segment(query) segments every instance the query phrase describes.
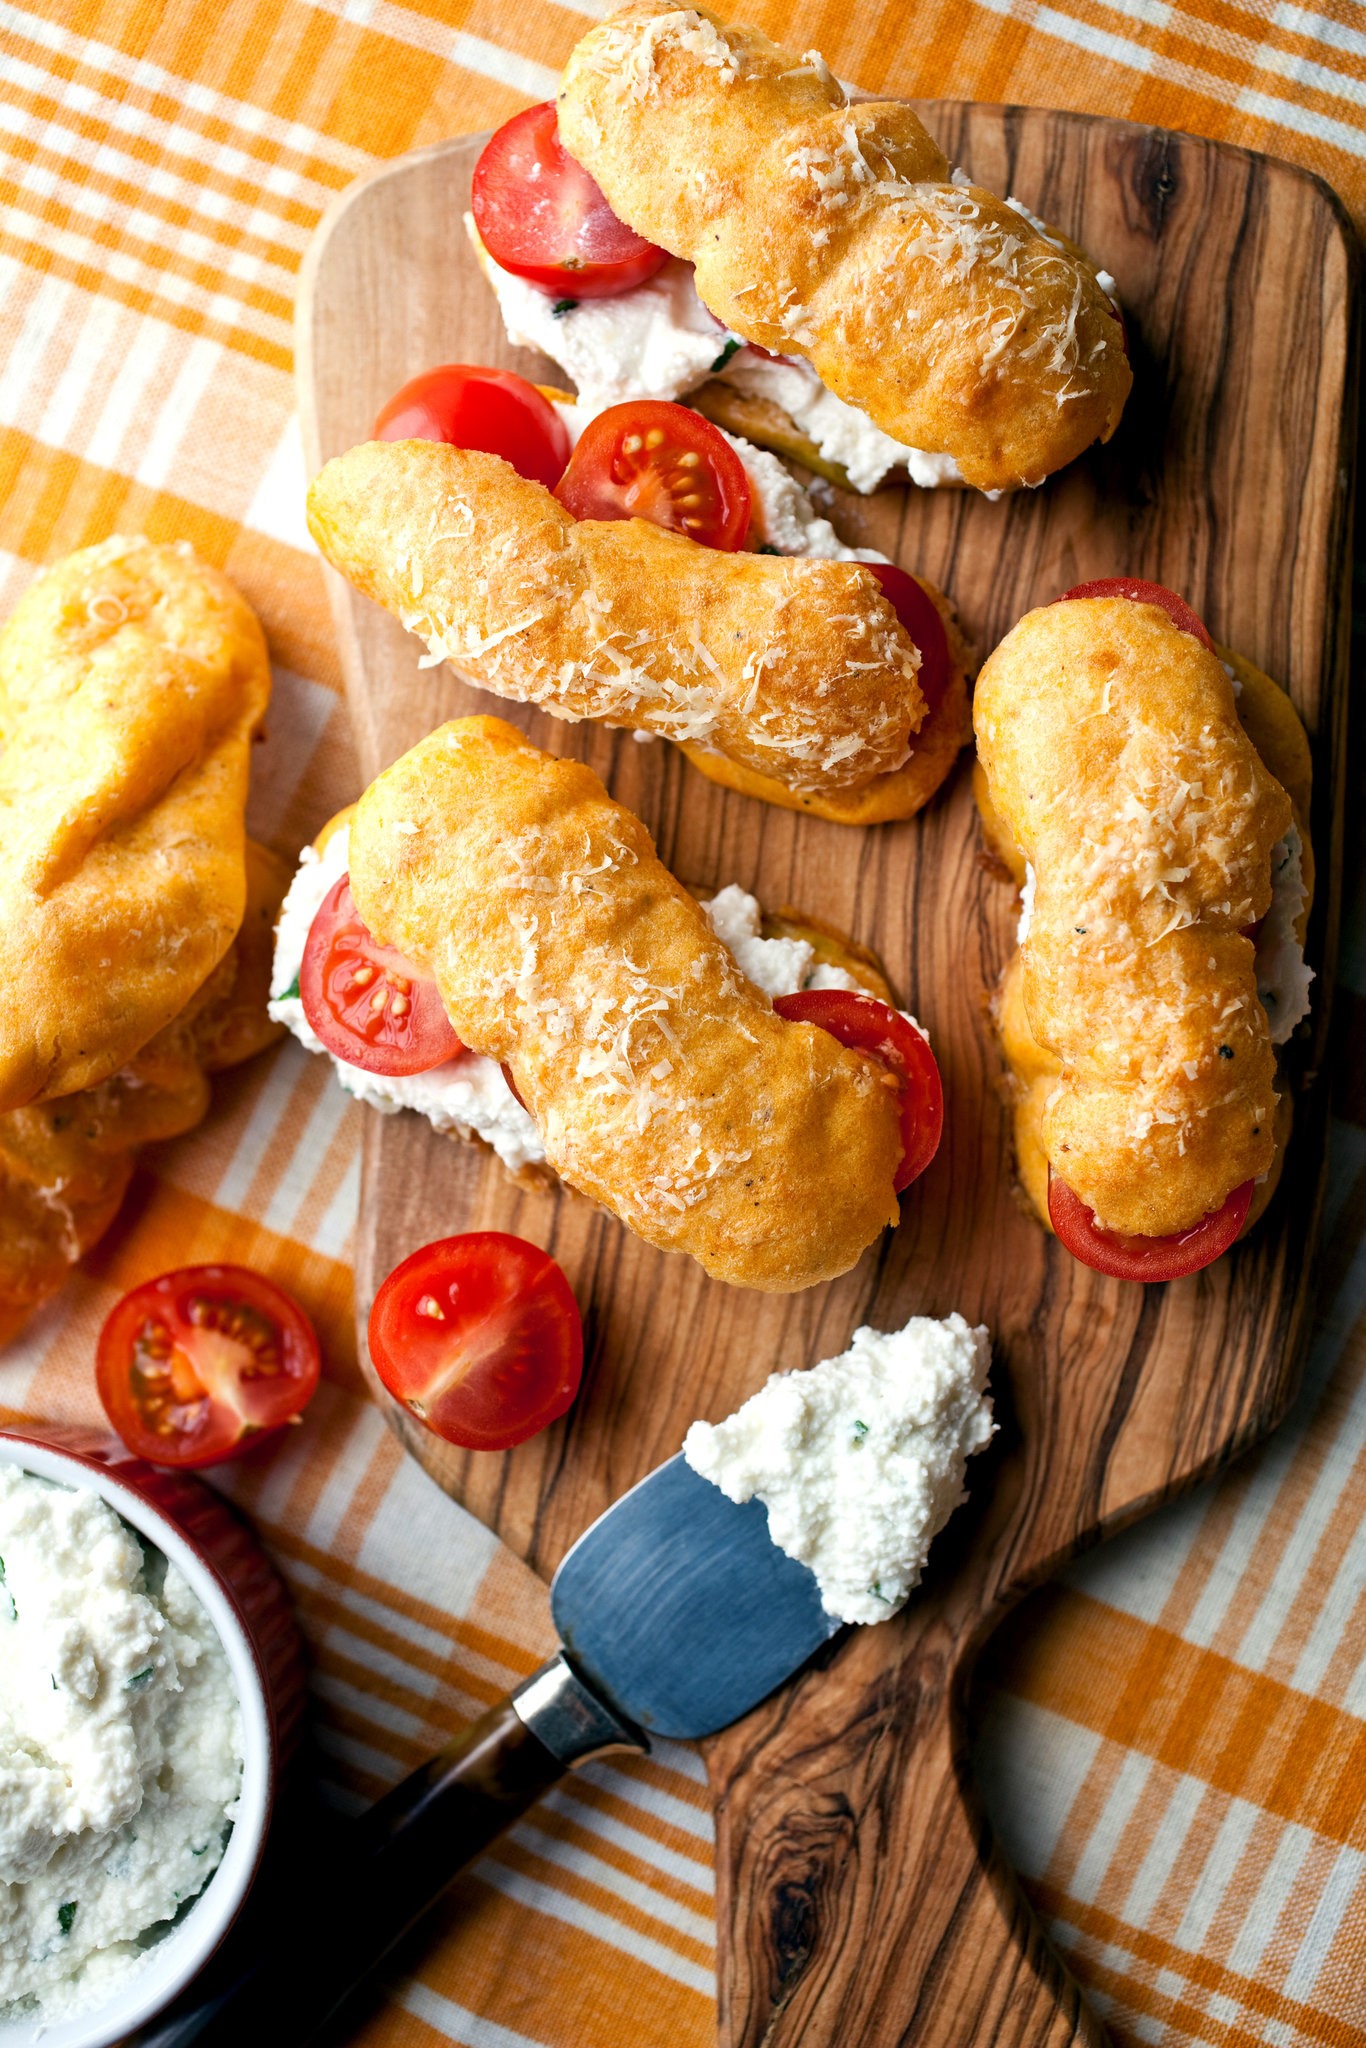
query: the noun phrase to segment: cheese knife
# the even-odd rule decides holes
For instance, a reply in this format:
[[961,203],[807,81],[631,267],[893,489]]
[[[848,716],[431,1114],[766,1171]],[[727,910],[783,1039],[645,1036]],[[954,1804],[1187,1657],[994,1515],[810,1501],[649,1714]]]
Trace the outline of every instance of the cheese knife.
[[[275,1914],[270,1939],[237,1936],[185,1997],[128,2048],[238,2048],[250,2037],[288,2039],[294,2048],[331,2038],[385,1958],[468,1863],[569,1770],[613,1750],[648,1751],[651,1738],[698,1739],[732,1723],[793,1674],[843,1626],[823,1609],[814,1575],[770,1541],[766,1508],[756,1499],[739,1507],[689,1467],[680,1453],[638,1483],[599,1518],[566,1554],[551,1584],[551,1614],[562,1646],[548,1662],[347,1828],[308,1871],[308,1937],[298,1922],[286,1940]],[[293,1906],[300,1896],[297,1881],[284,1886]]]

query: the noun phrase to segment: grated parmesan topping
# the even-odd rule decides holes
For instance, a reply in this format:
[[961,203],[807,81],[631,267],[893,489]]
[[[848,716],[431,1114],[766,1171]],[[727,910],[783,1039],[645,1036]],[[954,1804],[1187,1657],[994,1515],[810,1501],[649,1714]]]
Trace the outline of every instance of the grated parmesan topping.
[[[691,61],[670,72],[667,116],[672,120],[693,93],[715,130],[705,166],[675,172],[653,215],[654,239],[698,263],[703,293],[735,333],[774,353],[803,355],[842,393],[877,325],[886,352],[915,369],[905,382],[875,378],[869,392],[875,425],[914,440],[948,434],[955,444],[928,449],[966,459],[971,437],[940,417],[967,383],[989,385],[1006,374],[1058,410],[1098,397],[1097,373],[1117,347],[1115,331],[1097,317],[1098,273],[1015,200],[1004,203],[960,175],[945,177],[942,157],[930,140],[894,130],[879,138],[877,101],[856,104],[817,51],[806,51],[800,64],[747,30],[724,36],[690,8],[598,27],[581,43],[566,93],[588,166],[610,183],[613,166],[634,177],[651,140],[633,103],[661,96],[658,57],[667,48]],[[770,136],[731,124],[708,70],[774,90]],[[770,229],[751,282],[736,273],[753,244],[744,216],[758,208]],[[806,92],[775,93],[782,80],[812,80]],[[790,248],[791,276],[772,268]],[[941,285],[960,287],[950,311]],[[1005,480],[1038,483],[1036,474]]]
[[600,47],[609,60],[609,68],[620,68],[625,91],[636,101],[649,100],[657,90],[656,66],[661,52],[669,48],[683,51],[717,73],[724,83],[731,83],[739,75],[739,59],[727,40],[711,21],[689,8],[663,14],[647,22],[620,29],[608,22],[602,33]]
[[[1283,878],[1258,942],[1258,995],[1231,992],[1226,978],[1204,985],[1175,957],[1163,958],[1152,951],[1171,936],[1216,919],[1225,931],[1251,927],[1265,865],[1253,824],[1258,794],[1243,765],[1230,756],[1226,735],[1208,724],[1175,746],[1167,735],[1155,749],[1141,728],[1131,728],[1113,811],[1102,833],[1081,832],[1053,844],[1046,878],[1029,869],[1018,939],[1022,945],[1046,929],[1044,972],[1051,981],[1067,977],[1083,959],[1087,980],[1103,978],[1112,993],[1113,1030],[1097,1030],[1086,1045],[1085,1066],[1130,1090],[1132,1110],[1122,1135],[1132,1144],[1143,1144],[1158,1127],[1174,1131],[1177,1156],[1184,1156],[1197,1121],[1241,1099],[1241,1080],[1211,1089],[1209,1079],[1223,1073],[1230,1033],[1261,1032],[1251,1014],[1264,1008],[1271,1017],[1273,1043],[1288,1035],[1307,1008],[1308,973],[1292,927],[1304,901],[1293,833],[1272,852],[1272,871]],[[1124,715],[1108,677],[1095,716]],[[1287,928],[1299,968],[1281,958]],[[1205,972],[1216,977],[1219,962],[1211,954]],[[1269,1104],[1253,1108],[1256,1120],[1269,1113]]]
[[[767,758],[767,770],[801,793],[841,786],[902,766],[911,750],[905,685],[917,676],[921,658],[884,602],[830,618],[844,632],[843,656],[806,701],[789,683],[789,660],[804,634],[801,614],[789,609],[803,597],[801,564],[784,564],[786,588],[778,587],[766,642],[747,656],[736,678],[696,629],[663,644],[657,630],[614,625],[608,601],[585,580],[576,606],[533,606],[492,630],[477,632],[469,614],[496,612],[499,593],[518,587],[520,537],[506,533],[491,536],[473,564],[441,579],[450,599],[427,587],[417,549],[396,551],[391,565],[398,617],[428,648],[421,667],[448,661],[484,688],[574,721],[591,719],[615,726],[640,727],[671,740],[729,753],[739,746]],[[431,541],[468,539],[474,526],[469,506],[458,503],[434,510]],[[870,692],[867,678],[885,673],[885,687]],[[548,620],[555,630],[539,636],[534,630]],[[486,603],[470,605],[471,591]]]

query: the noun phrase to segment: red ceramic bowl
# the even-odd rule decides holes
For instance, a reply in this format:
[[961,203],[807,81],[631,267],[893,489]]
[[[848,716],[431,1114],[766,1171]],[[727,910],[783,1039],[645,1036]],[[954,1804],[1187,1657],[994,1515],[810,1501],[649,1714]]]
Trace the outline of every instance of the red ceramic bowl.
[[22,2048],[41,2039],[44,2048],[107,2048],[152,2018],[185,1987],[218,1947],[236,1918],[259,1868],[279,1783],[301,1736],[306,1697],[302,1643],[284,1587],[255,1538],[222,1498],[192,1473],[157,1468],[137,1458],[114,1436],[91,1429],[35,1425],[0,1430],[0,1461],[73,1488],[94,1490],[178,1567],[205,1607],[225,1647],[240,1705],[244,1740],[244,1776],[239,1812],[221,1862],[199,1899],[105,2004],[57,2023],[0,2018],[0,2048]]

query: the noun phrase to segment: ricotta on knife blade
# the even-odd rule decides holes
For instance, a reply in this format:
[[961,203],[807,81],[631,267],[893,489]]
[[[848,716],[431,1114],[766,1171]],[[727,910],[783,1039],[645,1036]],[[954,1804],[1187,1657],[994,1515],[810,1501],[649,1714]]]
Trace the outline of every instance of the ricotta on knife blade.
[[983,1393],[990,1366],[989,1332],[954,1313],[941,1320],[915,1316],[898,1332],[858,1328],[845,1352],[805,1370],[775,1373],[736,1413],[721,1423],[694,1422],[682,1446],[689,1466],[739,1504],[757,1495],[766,1505],[773,1542],[815,1574],[826,1611],[847,1623],[885,1620],[900,1608],[920,1578],[933,1539],[965,1496],[966,1458],[983,1448],[994,1433],[990,1400]]

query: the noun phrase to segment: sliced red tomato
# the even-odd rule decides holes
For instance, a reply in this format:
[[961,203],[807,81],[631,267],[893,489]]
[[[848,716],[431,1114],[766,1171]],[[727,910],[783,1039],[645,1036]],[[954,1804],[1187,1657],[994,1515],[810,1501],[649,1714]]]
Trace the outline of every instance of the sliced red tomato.
[[526,1110],[527,1106],[518,1087],[510,1065],[505,1062],[500,1064],[500,1069],[507,1088],[519,1106]]
[[937,608],[916,578],[895,564],[865,563],[866,567],[880,583],[900,622],[921,653],[921,664],[918,679],[927,707],[927,717],[932,716],[942,702],[952,673],[952,665],[945,626]]
[[423,439],[499,455],[524,477],[553,489],[563,472],[570,453],[570,438],[563,417],[535,386],[511,371],[448,363],[413,378],[392,397],[376,419],[372,438],[385,441]]
[[96,1360],[96,1388],[111,1423],[131,1452],[158,1464],[185,1467],[207,1466],[238,1454],[262,1436],[296,1419],[313,1395],[320,1376],[320,1348],[309,1318],[283,1290],[258,1272],[232,1265],[201,1265],[169,1272],[133,1288],[113,1309],[100,1332]]
[[370,1356],[385,1387],[439,1437],[469,1450],[505,1450],[526,1440],[568,1411],[579,1389],[583,1359],[582,1325],[577,1305],[560,1265],[541,1248],[510,1234],[486,1230],[447,1238],[418,1249],[386,1278],[376,1295],[368,1326]]
[[1164,586],[1138,579],[1124,578],[1092,581],[1072,588],[1055,601],[1060,603],[1077,599],[1122,597],[1134,601],[1156,606],[1165,611],[1179,630],[1191,634],[1213,653],[1214,644],[1207,628],[1195,612],[1176,594]]
[[774,998],[773,1010],[789,1021],[810,1023],[824,1029],[845,1045],[871,1054],[895,1075],[900,1085],[903,1157],[893,1184],[900,1193],[928,1167],[939,1147],[943,1126],[943,1098],[941,1076],[927,1039],[898,1011],[870,994],[844,990],[808,990]]
[[1187,1231],[1160,1237],[1125,1235],[1104,1230],[1097,1225],[1094,1212],[1050,1170],[1048,1196],[1050,1220],[1060,1241],[1081,1262],[1114,1278],[1139,1282],[1156,1282],[1184,1277],[1212,1263],[1235,1241],[1246,1220],[1255,1184],[1249,1180],[1235,1189],[1219,1209],[1210,1213]]
[[299,993],[308,1023],[327,1050],[341,1060],[366,1071],[393,1077],[425,1072],[456,1057],[464,1049],[446,1014],[435,981],[397,949],[378,944],[361,919],[345,874],[329,890],[310,927],[299,975]]
[[614,215],[598,185],[560,143],[554,102],[546,102],[521,111],[494,133],[477,162],[472,181],[472,210],[481,241],[496,263],[550,295],[576,299],[615,296],[650,278],[667,259],[668,252],[647,241]]
[[590,421],[578,442],[554,494],[576,518],[602,520],[642,518],[715,548],[732,551],[743,547],[750,525],[751,493],[743,463],[718,428],[695,412],[670,401],[636,400],[610,407]]

